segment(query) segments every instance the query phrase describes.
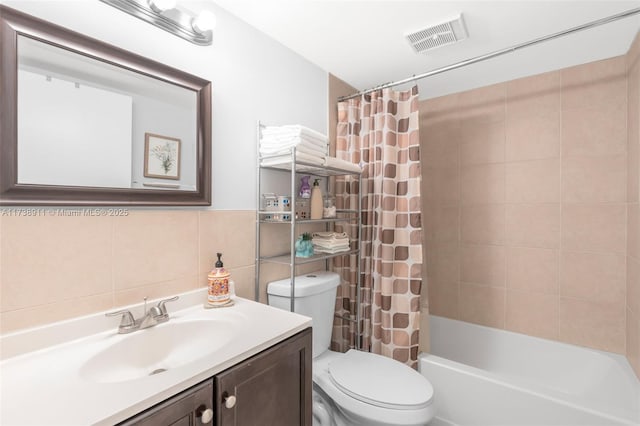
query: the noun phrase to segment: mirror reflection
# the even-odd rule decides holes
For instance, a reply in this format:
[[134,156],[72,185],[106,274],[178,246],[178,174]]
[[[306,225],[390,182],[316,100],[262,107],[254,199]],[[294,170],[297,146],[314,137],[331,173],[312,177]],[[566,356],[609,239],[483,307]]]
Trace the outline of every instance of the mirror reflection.
[[27,184],[81,187],[154,189],[192,191],[197,190],[197,143],[198,95],[195,91],[119,67],[20,35],[18,39],[17,184]]

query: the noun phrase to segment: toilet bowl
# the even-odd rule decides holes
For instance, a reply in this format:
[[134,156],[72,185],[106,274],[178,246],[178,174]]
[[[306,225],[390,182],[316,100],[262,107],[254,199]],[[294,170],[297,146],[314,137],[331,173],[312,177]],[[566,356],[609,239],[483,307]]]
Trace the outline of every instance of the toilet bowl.
[[[313,406],[314,426],[424,426],[434,417],[433,388],[427,379],[416,371],[397,361],[376,354],[353,350],[343,353],[329,351],[335,303],[336,289],[340,281],[338,274],[326,271],[319,271],[295,278],[295,311],[313,318]],[[269,305],[287,310],[290,308],[291,280],[286,279],[269,283],[267,289]]]
[[353,425],[386,426],[392,425],[415,426],[425,425],[434,417],[433,388],[425,378],[414,370],[401,363],[379,355],[354,350],[350,350],[345,354],[327,351],[313,360],[313,381],[316,387],[315,394],[324,399],[325,407],[332,415],[332,423],[323,423],[314,409],[314,426],[342,426]]

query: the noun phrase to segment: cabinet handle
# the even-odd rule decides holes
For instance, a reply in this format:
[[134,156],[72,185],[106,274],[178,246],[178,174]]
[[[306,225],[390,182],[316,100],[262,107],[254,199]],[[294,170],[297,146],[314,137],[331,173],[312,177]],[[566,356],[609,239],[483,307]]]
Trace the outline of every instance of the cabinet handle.
[[207,408],[204,405],[200,407],[199,408],[196,413],[196,417],[200,418],[200,420],[202,424],[206,424],[210,423],[213,418],[213,411],[211,408]]
[[230,395],[226,397],[225,397],[223,402],[224,402],[225,407],[228,409],[230,409],[234,407],[236,403],[236,398],[234,395]]

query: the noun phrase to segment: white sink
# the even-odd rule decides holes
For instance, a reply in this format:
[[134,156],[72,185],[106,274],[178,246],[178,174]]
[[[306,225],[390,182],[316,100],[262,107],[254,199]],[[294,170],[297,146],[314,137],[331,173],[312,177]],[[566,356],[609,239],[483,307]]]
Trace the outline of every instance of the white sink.
[[80,376],[87,380],[100,383],[124,382],[144,378],[183,366],[209,356],[223,347],[232,339],[238,326],[235,322],[218,319],[204,319],[178,322],[169,322],[126,335],[110,336],[115,342],[87,360],[80,368]]
[[[117,334],[119,318],[106,319],[103,312],[0,336],[0,425],[42,425],[42,416],[24,415],[33,412],[34,401],[38,401],[38,411],[46,413],[46,424],[52,426],[84,425],[109,426],[120,423],[155,404],[216,375],[234,365],[311,326],[310,318],[238,297],[233,306],[219,309],[204,309],[203,302],[207,297],[207,289],[203,287],[182,294],[170,307],[170,321],[156,326],[127,334]],[[144,312],[144,303],[127,306],[137,318]],[[148,375],[159,369],[167,369],[166,372]]]

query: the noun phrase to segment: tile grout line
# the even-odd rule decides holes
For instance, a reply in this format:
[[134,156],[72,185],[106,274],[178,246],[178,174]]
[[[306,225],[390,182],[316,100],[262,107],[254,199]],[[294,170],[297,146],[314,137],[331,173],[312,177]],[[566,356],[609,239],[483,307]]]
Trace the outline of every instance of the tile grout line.
[[[629,66],[628,61],[625,60],[626,70],[626,100],[627,110],[626,119],[627,138],[626,151],[627,164],[626,175],[626,203],[627,207],[625,210],[625,273],[625,304],[624,321],[625,325],[624,330],[624,342],[625,354],[629,354],[629,343],[627,337],[627,331],[630,327],[628,320],[627,309],[631,311],[630,306],[628,290],[630,286],[628,285],[629,279],[628,273],[630,257],[629,248],[630,212],[632,203],[630,202],[629,191],[630,182],[629,157],[630,146],[633,142],[630,137],[629,131],[630,127],[630,102],[629,95],[634,96],[630,92],[630,81],[632,68],[637,66],[637,57],[633,60],[633,65]],[[628,60],[629,56],[628,51],[625,58]],[[640,163],[635,165],[640,167]],[[638,86],[638,80],[635,85]],[[638,98],[637,92],[635,97]],[[636,71],[636,76],[638,75]]]
[[503,162],[504,166],[503,171],[503,201],[504,199],[503,214],[504,219],[503,228],[503,244],[501,245],[504,249],[505,256],[503,269],[504,289],[503,304],[504,302],[503,315],[503,328],[507,331],[508,289],[508,284],[507,249],[507,221],[506,217],[507,187],[507,142],[508,144],[507,135],[508,105],[509,94],[508,83],[505,83],[504,90],[503,120],[504,124],[503,145]]

